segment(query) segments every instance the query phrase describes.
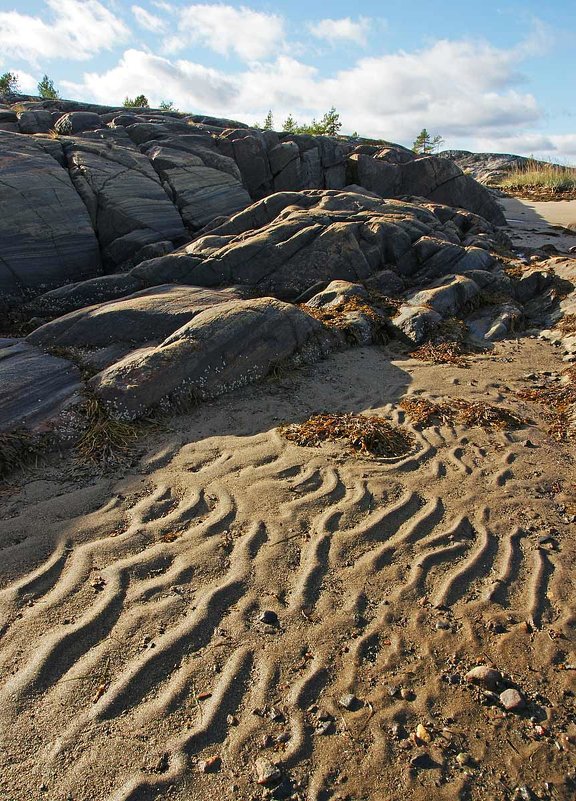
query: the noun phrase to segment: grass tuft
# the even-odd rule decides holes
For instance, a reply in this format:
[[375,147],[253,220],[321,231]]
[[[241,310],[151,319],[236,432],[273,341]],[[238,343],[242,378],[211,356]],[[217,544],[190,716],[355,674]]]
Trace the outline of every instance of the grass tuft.
[[7,433],[0,433],[0,478],[3,478],[15,470],[23,468],[36,461],[53,443],[53,437],[49,433],[39,434],[20,428]]
[[559,165],[535,161],[530,161],[525,164],[514,168],[500,183],[500,188],[511,190],[539,190],[555,194],[576,192],[576,168],[566,167]]
[[99,400],[94,397],[89,397],[82,411],[86,423],[86,427],[76,447],[81,456],[88,461],[95,463],[113,463],[130,456],[141,431],[141,424],[127,423],[112,419]]
[[325,441],[343,441],[355,451],[363,455],[382,457],[400,457],[409,452],[414,446],[414,437],[406,430],[394,427],[380,417],[340,413],[323,413],[311,417],[304,422],[281,427],[280,432],[286,439],[298,445],[318,447]]

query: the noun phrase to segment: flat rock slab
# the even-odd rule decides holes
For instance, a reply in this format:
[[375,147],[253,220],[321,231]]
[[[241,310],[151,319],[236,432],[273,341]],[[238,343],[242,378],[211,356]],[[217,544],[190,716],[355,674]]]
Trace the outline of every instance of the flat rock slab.
[[78,368],[69,361],[46,354],[30,344],[17,340],[1,340],[0,345],[0,431],[7,432],[21,427],[40,428],[47,425],[69,404],[76,398],[83,385]]

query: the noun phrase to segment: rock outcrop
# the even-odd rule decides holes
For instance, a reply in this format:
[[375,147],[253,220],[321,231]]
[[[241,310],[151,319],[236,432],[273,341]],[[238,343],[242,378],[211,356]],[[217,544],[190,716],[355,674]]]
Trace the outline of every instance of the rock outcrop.
[[[75,189],[68,173],[52,155],[30,138],[0,131],[0,308],[25,300],[29,296],[72,281],[82,280],[100,272],[100,257],[98,243],[86,206]],[[56,146],[62,155],[61,145],[56,142]]]

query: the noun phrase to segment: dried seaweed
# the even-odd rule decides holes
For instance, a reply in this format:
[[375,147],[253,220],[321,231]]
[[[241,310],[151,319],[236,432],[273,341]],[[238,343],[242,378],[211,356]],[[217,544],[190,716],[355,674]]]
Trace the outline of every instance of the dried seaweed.
[[570,313],[572,314],[565,314],[562,318],[557,325],[558,330],[565,334],[576,333],[576,314]]
[[406,430],[394,427],[380,417],[339,413],[323,413],[311,417],[303,423],[293,424],[280,428],[280,433],[288,440],[300,446],[318,446],[327,441],[343,441],[354,450],[364,455],[383,457],[397,457],[407,454],[414,446],[414,437]]
[[343,299],[339,304],[318,308],[302,304],[301,309],[322,323],[329,328],[334,328],[344,333],[347,339],[354,345],[357,341],[357,336],[354,330],[354,322],[348,315],[355,313],[364,315],[372,326],[374,340],[384,344],[388,342],[387,327],[388,321],[386,315],[396,310],[398,304],[392,299],[373,293],[369,301],[355,295]]
[[419,347],[411,352],[411,356],[416,359],[423,361],[428,361],[437,364],[450,364],[464,368],[469,366],[467,356],[470,352],[460,341],[444,341],[442,342],[429,342]]
[[511,410],[476,401],[468,401],[458,398],[441,401],[431,401],[424,398],[408,398],[401,400],[400,406],[409,416],[414,425],[425,427],[438,424],[451,424],[458,423],[468,426],[479,426],[486,429],[515,429],[526,425],[528,421],[515,414]]
[[576,367],[570,367],[564,373],[568,379],[568,383],[537,389],[527,389],[517,392],[519,398],[540,404],[543,408],[543,417],[549,423],[548,433],[556,442],[568,442],[576,439]]

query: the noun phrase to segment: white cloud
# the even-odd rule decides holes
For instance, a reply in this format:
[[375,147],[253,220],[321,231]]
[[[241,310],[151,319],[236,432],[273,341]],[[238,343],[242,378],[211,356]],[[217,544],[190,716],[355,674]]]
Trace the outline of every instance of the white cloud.
[[[320,116],[333,105],[340,112],[344,132],[358,131],[362,134],[410,144],[423,127],[446,138],[448,147],[478,138],[511,136],[534,126],[541,119],[541,111],[533,95],[524,90],[522,77],[518,72],[519,56],[509,49],[500,49],[483,42],[441,40],[424,49],[360,59],[351,67],[324,78],[317,69],[295,58],[281,54],[273,61],[251,63],[241,72],[210,69],[188,60],[171,60],[137,50],[126,50],[117,66],[106,72],[85,74],[82,83],[66,85],[76,96],[105,103],[121,102],[124,96],[144,92],[156,106],[161,99],[171,99],[180,109],[231,117],[249,122],[260,119],[272,108],[278,127],[290,112],[301,122]],[[569,147],[571,142],[558,140],[555,146]]]
[[371,23],[370,19],[362,17],[355,21],[349,17],[338,19],[324,19],[314,23],[309,23],[307,27],[311,34],[317,38],[327,41],[334,44],[345,41],[354,42],[359,45],[364,45],[366,42]]
[[166,44],[167,52],[174,52],[182,49],[190,44],[198,44],[223,55],[233,53],[245,61],[254,61],[265,58],[277,52],[284,39],[284,21],[282,17],[275,14],[254,11],[245,7],[235,7],[223,4],[194,4],[178,10],[179,19],[177,32]]
[[165,31],[167,27],[166,21],[148,11],[141,6],[133,5],[131,8],[133,14],[138,24],[143,28],[151,32],[157,33],[161,33]]
[[232,103],[237,91],[234,80],[217,71],[185,60],[172,62],[167,59],[142,51],[132,49],[125,52],[116,66],[104,73],[84,73],[82,85],[62,80],[62,87],[71,97],[90,98],[105,105],[119,103],[127,96],[143,93],[147,96],[153,106],[158,106],[161,100],[172,100],[178,108],[204,113],[213,108],[221,109]]
[[97,0],[44,0],[52,13],[52,19],[46,20],[42,17],[38,17],[22,14],[17,11],[0,12],[0,48],[6,54],[20,58],[32,64],[37,64],[39,59],[55,59],[64,57],[69,59],[80,60],[87,59],[102,50],[111,48],[127,39],[129,32],[125,25],[116,16]]

